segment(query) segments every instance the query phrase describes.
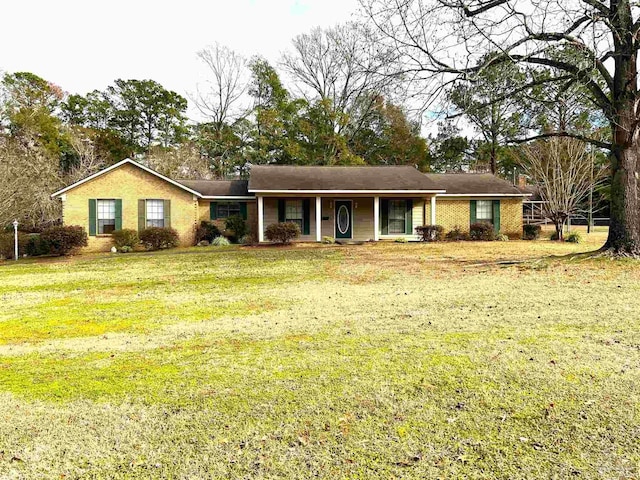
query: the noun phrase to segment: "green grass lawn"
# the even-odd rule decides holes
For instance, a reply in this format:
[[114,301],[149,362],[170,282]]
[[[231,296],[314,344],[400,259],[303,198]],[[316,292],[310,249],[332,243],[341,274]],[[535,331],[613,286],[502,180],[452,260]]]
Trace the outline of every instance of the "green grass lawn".
[[638,478],[640,474],[640,272],[637,263],[570,255],[598,248],[606,233],[596,232],[579,245],[545,241],[523,242],[301,246],[286,248],[197,248],[152,254],[98,255],[0,264],[0,478],[549,478]]

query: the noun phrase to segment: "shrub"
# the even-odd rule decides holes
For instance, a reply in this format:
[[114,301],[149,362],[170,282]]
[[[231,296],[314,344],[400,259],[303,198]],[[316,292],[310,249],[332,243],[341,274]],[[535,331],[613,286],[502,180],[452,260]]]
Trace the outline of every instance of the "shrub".
[[137,231],[130,229],[124,229],[120,230],[116,230],[112,232],[112,238],[114,245],[119,251],[124,252],[123,248],[128,247],[128,251],[132,251],[135,247],[139,245],[140,241]]
[[507,235],[500,233],[496,236],[496,240],[499,241],[509,241],[509,237]]
[[225,235],[236,242],[241,238],[245,236],[248,232],[248,227],[246,221],[240,216],[235,215],[228,217],[225,221],[225,230],[229,230],[231,234]]
[[532,225],[528,224],[523,226],[523,240],[535,240],[539,238],[541,234],[541,225]]
[[36,256],[47,255],[49,252],[49,248],[47,244],[42,240],[40,234],[29,234],[25,249],[25,254],[28,256]]
[[57,255],[67,255],[75,251],[80,248],[88,245],[88,239],[87,234],[84,228],[80,226],[57,226],[46,229],[40,234],[41,250],[46,250],[46,254]]
[[242,245],[250,245],[254,243],[254,240],[252,236],[253,235],[247,234],[245,235],[239,239],[239,243]]
[[471,240],[478,241],[494,241],[496,238],[496,234],[493,225],[487,222],[478,222],[470,225],[470,231],[469,235]]
[[334,244],[335,242],[335,238],[330,236],[324,236],[322,239],[322,243],[325,244]]
[[205,240],[210,243],[217,237],[221,236],[221,233],[219,229],[213,222],[207,221],[202,221],[200,225],[196,231],[196,244],[198,244],[202,241]]
[[559,239],[558,233],[555,231],[554,231],[549,235],[549,239],[552,241],[558,241]]
[[216,246],[228,246],[232,243],[225,237],[221,236],[215,238],[211,244],[211,245]]
[[[14,232],[10,233],[4,233],[0,234],[0,259],[14,259]],[[22,232],[18,232],[18,253],[19,257],[25,255],[30,236]]]
[[582,237],[580,233],[578,232],[571,232],[564,236],[564,240],[565,242],[574,243],[581,243],[582,241]]
[[445,235],[445,239],[451,241],[458,241],[469,240],[469,236],[467,232],[463,231],[460,226],[456,226]]
[[395,239],[395,243],[407,243],[408,240],[404,237],[399,237]]
[[300,235],[300,231],[299,226],[295,223],[285,222],[283,223],[275,223],[268,226],[265,231],[265,237],[272,242],[281,243],[290,243],[292,240]]
[[133,247],[132,247],[128,245],[124,245],[118,248],[118,250],[122,253],[129,253],[133,251]]
[[176,231],[172,228],[150,227],[141,231],[139,235],[140,240],[147,250],[156,250],[172,248],[177,246],[179,242],[179,237]]
[[442,241],[444,234],[444,228],[439,225],[423,225],[415,228],[416,232],[421,236],[421,241],[426,242],[433,242]]

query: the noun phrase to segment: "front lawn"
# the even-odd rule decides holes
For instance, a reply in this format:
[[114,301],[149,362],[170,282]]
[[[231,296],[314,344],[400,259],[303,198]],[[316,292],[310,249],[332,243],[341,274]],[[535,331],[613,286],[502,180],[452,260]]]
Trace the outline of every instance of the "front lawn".
[[585,244],[560,244],[547,241],[339,246],[302,246],[287,248],[197,248],[152,254],[98,255],[0,264],[0,478],[415,478],[639,478],[640,469],[640,270],[635,262],[564,256],[597,248],[605,236],[603,231],[589,236]]

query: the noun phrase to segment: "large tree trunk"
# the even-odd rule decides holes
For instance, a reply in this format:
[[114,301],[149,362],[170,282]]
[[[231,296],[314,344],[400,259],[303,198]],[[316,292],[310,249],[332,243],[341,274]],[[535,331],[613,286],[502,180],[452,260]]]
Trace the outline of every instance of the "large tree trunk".
[[604,248],[617,255],[628,256],[640,256],[640,205],[638,201],[638,185],[637,172],[640,143],[637,138],[630,144],[611,153],[611,164],[612,168],[610,214],[610,223],[608,239]]
[[612,93],[611,118],[613,141],[613,148],[611,156],[611,191],[609,236],[604,248],[619,256],[640,256],[640,216],[638,198],[638,159],[640,143],[636,107],[638,98],[636,41],[634,37],[634,25],[629,0],[611,0],[611,13],[610,20],[617,28],[619,34],[613,36],[616,51]]

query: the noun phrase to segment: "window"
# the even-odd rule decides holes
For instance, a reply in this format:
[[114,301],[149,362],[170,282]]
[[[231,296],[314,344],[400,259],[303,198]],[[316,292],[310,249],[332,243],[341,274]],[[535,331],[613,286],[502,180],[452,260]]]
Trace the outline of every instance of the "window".
[[406,213],[406,200],[390,200],[389,203],[388,228],[388,234],[404,234],[406,229],[405,217]]
[[98,234],[111,234],[115,229],[115,200],[97,200],[97,208]]
[[227,218],[233,216],[241,216],[241,210],[240,203],[234,202],[236,203],[218,203],[216,209],[216,218]]
[[484,222],[493,223],[493,202],[490,200],[478,200],[476,203],[476,218],[477,222]]
[[285,204],[285,222],[297,223],[301,231],[303,230],[303,207],[302,200],[288,200]]
[[146,200],[146,227],[164,227],[164,200]]

